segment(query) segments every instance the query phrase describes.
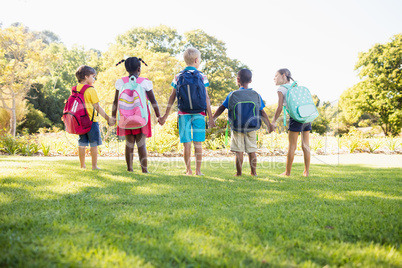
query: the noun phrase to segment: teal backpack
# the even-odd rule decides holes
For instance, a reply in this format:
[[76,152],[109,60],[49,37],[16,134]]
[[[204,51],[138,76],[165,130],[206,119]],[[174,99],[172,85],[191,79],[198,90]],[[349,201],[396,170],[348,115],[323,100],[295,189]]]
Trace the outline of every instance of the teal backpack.
[[292,85],[284,84],[283,87],[287,88],[286,99],[287,104],[287,108],[283,105],[284,115],[284,126],[286,126],[286,110],[290,116],[296,121],[300,123],[308,123],[312,122],[316,118],[317,118],[319,114],[317,109],[312,98],[310,91],[306,87],[302,86],[298,86],[296,80]]

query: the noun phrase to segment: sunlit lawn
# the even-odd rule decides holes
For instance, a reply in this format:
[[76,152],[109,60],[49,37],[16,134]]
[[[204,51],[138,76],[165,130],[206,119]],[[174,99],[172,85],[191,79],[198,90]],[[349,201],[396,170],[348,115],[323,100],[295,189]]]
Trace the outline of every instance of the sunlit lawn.
[[[313,165],[310,178],[301,177],[303,166],[295,163],[293,178],[285,178],[276,176],[284,170],[280,165],[259,165],[257,179],[247,175],[240,178],[234,177],[234,162],[205,162],[203,167],[204,177],[185,176],[183,162],[150,162],[151,174],[143,175],[139,172],[139,166],[133,174],[125,172],[125,161],[100,159],[101,171],[79,170],[78,160],[66,160],[59,158],[0,157],[0,267],[301,267],[345,266],[354,267],[402,267],[402,169],[377,169],[359,166],[339,166]],[[249,166],[245,165],[245,174],[249,174]]]

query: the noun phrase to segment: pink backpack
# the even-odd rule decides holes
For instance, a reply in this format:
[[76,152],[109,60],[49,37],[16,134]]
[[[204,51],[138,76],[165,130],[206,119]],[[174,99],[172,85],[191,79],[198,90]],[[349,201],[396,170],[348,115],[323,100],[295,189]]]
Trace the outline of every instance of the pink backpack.
[[85,101],[84,94],[87,88],[92,87],[88,85],[84,85],[82,89],[79,92],[75,89],[78,87],[74,86],[72,89],[72,93],[68,99],[65,105],[62,118],[65,124],[65,128],[68,133],[81,135],[89,132],[91,128],[94,116],[94,111],[92,117],[92,121],[87,112]]
[[124,85],[119,89],[118,108],[119,113],[118,122],[119,127],[125,129],[136,129],[144,127],[148,122],[148,111],[147,100],[145,91],[140,84],[147,78],[140,77],[136,79],[134,75],[130,77],[124,77],[122,78]]

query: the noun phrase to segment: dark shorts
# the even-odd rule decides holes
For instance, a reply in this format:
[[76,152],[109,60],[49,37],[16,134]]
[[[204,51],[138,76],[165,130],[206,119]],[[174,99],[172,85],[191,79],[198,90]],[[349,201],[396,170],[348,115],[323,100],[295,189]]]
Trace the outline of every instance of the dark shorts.
[[99,123],[97,122],[93,122],[91,128],[91,129],[88,133],[81,135],[79,135],[78,142],[78,146],[82,146],[82,147],[90,145],[90,147],[95,147],[101,145],[102,145],[101,134],[100,135]]
[[290,116],[289,122],[289,126],[288,130],[291,131],[296,132],[311,131],[312,129],[311,123],[300,123],[296,121],[292,118]]

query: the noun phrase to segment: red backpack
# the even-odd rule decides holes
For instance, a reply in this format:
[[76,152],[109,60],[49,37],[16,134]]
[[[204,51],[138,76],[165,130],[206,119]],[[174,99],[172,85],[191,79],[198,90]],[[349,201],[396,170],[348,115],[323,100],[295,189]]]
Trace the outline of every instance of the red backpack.
[[68,99],[65,105],[63,113],[63,119],[65,126],[65,128],[68,133],[81,135],[89,132],[91,128],[93,122],[94,114],[93,110],[92,121],[87,112],[85,101],[84,94],[87,88],[92,87],[88,85],[84,85],[82,89],[79,92],[75,89],[78,87],[74,86],[72,89],[72,93]]

